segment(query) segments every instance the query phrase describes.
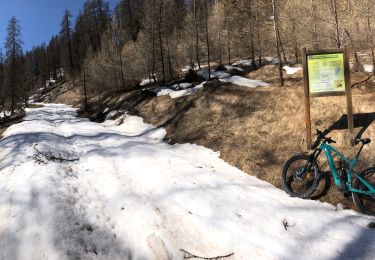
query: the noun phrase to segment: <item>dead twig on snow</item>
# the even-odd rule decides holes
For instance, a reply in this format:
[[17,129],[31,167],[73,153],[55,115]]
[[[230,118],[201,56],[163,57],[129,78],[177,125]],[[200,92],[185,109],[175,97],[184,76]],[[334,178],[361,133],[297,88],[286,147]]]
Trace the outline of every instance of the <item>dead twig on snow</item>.
[[231,253],[226,255],[213,257],[203,257],[195,255],[183,249],[180,249],[180,251],[184,253],[183,258],[184,259],[192,259],[194,258],[199,259],[210,260],[214,260],[226,258],[231,256],[234,255],[234,252]]
[[43,151],[38,150],[37,145],[36,143],[33,148],[38,153],[32,158],[39,164],[47,164],[49,161],[61,163],[66,162],[72,162],[77,161],[80,159],[78,158],[69,159],[67,158],[63,158],[60,154],[58,155],[54,155],[50,150],[46,152],[41,152]]
[[293,227],[296,225],[290,225],[286,219],[285,217],[284,220],[282,222],[283,225],[285,230],[287,231],[289,227]]

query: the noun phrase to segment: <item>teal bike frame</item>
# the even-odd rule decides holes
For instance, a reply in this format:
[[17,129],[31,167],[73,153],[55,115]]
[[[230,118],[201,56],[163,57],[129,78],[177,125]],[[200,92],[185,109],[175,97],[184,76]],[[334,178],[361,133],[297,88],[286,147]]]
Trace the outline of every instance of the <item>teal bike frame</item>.
[[[329,166],[331,170],[334,180],[336,186],[340,187],[344,186],[340,178],[336,167],[333,159],[332,152],[338,156],[343,160],[349,165],[349,170],[345,173],[347,173],[347,178],[348,182],[346,185],[350,192],[363,194],[369,196],[375,196],[375,188],[353,170],[358,161],[359,154],[352,160],[347,158],[339,152],[333,147],[325,143],[321,143],[319,147],[320,150],[324,151],[328,161]],[[360,180],[365,186],[369,191],[360,190],[352,188],[352,173],[354,173],[354,177]]]

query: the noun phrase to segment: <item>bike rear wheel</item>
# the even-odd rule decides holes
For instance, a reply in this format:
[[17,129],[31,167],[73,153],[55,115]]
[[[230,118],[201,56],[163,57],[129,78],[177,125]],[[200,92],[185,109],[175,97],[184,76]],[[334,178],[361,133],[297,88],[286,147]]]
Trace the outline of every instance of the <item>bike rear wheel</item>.
[[[375,196],[371,197],[372,196],[367,196],[363,194],[354,192],[353,191],[352,196],[353,201],[357,207],[362,213],[375,216]],[[367,169],[360,174],[358,175],[365,180],[370,184],[375,187],[375,167],[374,167]],[[359,190],[368,191],[367,187],[357,178],[353,181],[353,188]]]
[[306,198],[310,197],[315,191],[318,186],[319,182],[319,169],[316,161],[309,156],[305,154],[299,154],[301,155],[296,155],[290,158],[285,164],[282,171],[281,179],[284,189],[289,195],[293,197]]

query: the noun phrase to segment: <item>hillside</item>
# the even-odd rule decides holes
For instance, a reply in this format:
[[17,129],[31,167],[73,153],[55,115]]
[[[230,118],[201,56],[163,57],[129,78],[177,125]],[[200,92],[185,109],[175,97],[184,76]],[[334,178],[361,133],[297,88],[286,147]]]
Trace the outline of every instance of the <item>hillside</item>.
[[[108,115],[115,118],[125,112],[142,117],[146,122],[166,129],[167,133],[165,139],[169,143],[191,143],[201,145],[219,152],[221,157],[227,162],[245,172],[268,182],[281,189],[280,172],[286,160],[294,154],[305,151],[305,132],[302,71],[287,75],[287,85],[283,87],[278,86],[277,70],[275,65],[267,65],[244,76],[269,83],[266,87],[251,88],[215,80],[205,83],[204,87],[189,95],[175,98],[168,95],[157,96],[150,91],[141,89],[113,96],[109,94],[103,99],[105,109],[102,118]],[[312,102],[312,111],[313,129],[332,129],[330,134],[338,143],[337,148],[349,155],[354,155],[358,147],[351,148],[347,143],[346,110],[346,103],[344,97],[331,97],[329,98],[315,98]],[[359,137],[368,137],[375,140],[375,135],[373,121],[375,119],[372,102],[375,97],[372,80],[368,80],[370,75],[366,73],[352,73],[353,95],[355,130]],[[82,108],[81,89],[79,83],[73,88],[69,83],[54,89],[46,95],[46,101],[54,103],[66,103]],[[335,189],[334,184],[327,194],[328,183],[323,180],[315,198],[337,205],[339,203],[345,207],[355,209],[351,199],[344,196]],[[375,143],[371,143],[362,153],[360,167],[364,168],[373,165],[373,159],[375,155],[373,147]],[[325,169],[329,168],[326,161],[322,157],[321,166]],[[366,80],[363,84],[356,84]],[[156,88],[150,85],[149,89]],[[93,116],[86,114],[81,114],[85,116]]]

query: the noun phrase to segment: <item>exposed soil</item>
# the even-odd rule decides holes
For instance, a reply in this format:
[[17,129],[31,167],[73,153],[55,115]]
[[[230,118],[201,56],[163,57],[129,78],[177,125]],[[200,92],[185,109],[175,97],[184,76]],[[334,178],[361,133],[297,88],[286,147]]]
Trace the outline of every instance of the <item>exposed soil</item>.
[[[103,100],[108,108],[126,110],[133,114],[142,116],[146,122],[165,128],[167,132],[166,140],[172,143],[193,143],[205,146],[221,153],[221,157],[229,163],[254,176],[271,183],[277,187],[281,187],[280,178],[280,171],[286,160],[294,154],[306,151],[302,73],[298,73],[292,76],[287,76],[286,86],[282,87],[276,85],[277,79],[275,66],[270,65],[249,74],[248,77],[270,82],[272,86],[253,89],[238,86],[214,80],[206,84],[203,89],[190,96],[172,99],[168,96],[155,97],[150,91],[138,90],[123,94],[119,94],[115,97],[104,96]],[[336,147],[347,155],[353,155],[359,147],[351,148],[348,144],[346,117],[346,97],[327,97],[312,99],[312,118],[313,132],[316,128],[323,130],[329,128],[333,129],[330,134],[338,143]],[[353,102],[355,117],[355,131],[359,136],[372,138],[374,142],[364,149],[362,156],[362,167],[373,165],[375,155],[375,127],[372,123],[375,119],[375,89],[372,81],[368,81],[364,84],[360,84],[353,89]],[[66,103],[78,106],[82,106],[81,90],[76,87],[74,91],[69,90],[69,86],[64,86],[52,92],[49,101]],[[345,197],[332,186],[328,193],[323,192],[324,180],[317,195],[324,195],[321,200],[334,204],[341,203],[346,207],[354,208],[351,199]],[[365,73],[357,73],[352,75],[352,83],[364,81],[370,76]],[[320,164],[324,169],[328,168],[323,157]]]

